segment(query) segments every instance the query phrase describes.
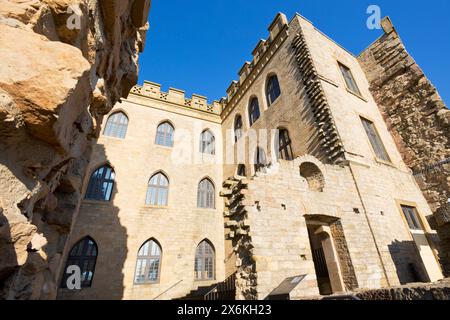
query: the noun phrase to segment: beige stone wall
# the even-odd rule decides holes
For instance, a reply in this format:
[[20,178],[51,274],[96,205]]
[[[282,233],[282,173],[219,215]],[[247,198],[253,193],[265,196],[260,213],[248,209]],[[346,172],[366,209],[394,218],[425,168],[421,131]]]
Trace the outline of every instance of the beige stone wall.
[[[113,199],[110,203],[101,203],[89,201],[82,201],[79,217],[70,240],[71,246],[88,234],[97,242],[99,253],[92,287],[76,292],[59,289],[59,299],[168,299],[181,297],[197,287],[219,282],[225,279],[224,266],[223,203],[218,196],[222,180],[222,166],[215,162],[222,158],[221,131],[218,115],[188,109],[184,106],[140,95],[131,94],[129,99],[117,105],[113,111],[122,110],[129,116],[128,132],[124,140],[103,136],[99,140],[89,167],[90,173],[106,161],[113,166],[116,174],[116,181]],[[158,284],[134,285],[134,278],[137,254],[140,247],[150,238],[156,239],[162,247],[161,277]],[[194,260],[196,247],[203,239],[208,239],[214,245],[216,256],[216,280],[211,282],[194,282]],[[161,170],[166,174],[170,183],[168,206],[163,208],[145,206],[145,200],[148,181],[152,175]],[[209,177],[216,185],[216,209],[197,209],[197,185],[205,177]],[[173,149],[155,145],[155,137],[158,124],[168,119],[175,127],[175,139]],[[207,128],[211,129],[216,137],[216,156],[202,156],[199,152],[199,137],[202,130]],[[192,154],[192,159],[183,160],[181,154]],[[85,189],[88,181],[84,183]]]
[[[444,210],[450,196],[450,183],[449,179],[450,165],[443,163],[450,158],[450,113],[435,88],[411,56],[410,56],[390,20],[387,18],[382,21],[385,34],[376,41],[359,56],[358,60],[366,73],[370,84],[370,89],[374,97],[405,162],[415,173],[416,179],[428,202],[433,212],[437,214],[439,207]],[[442,264],[450,273],[450,235],[446,230],[448,221],[441,220],[436,227],[440,230]]]

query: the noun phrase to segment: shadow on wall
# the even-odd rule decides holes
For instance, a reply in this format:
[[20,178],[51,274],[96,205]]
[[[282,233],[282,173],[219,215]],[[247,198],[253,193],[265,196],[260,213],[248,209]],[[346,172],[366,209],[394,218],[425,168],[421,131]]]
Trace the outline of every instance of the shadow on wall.
[[[110,201],[95,201],[85,200],[85,193],[90,179],[93,172],[104,165],[109,163],[105,150],[104,145],[97,144],[86,176],[83,185],[83,198],[78,216],[71,235],[65,252],[62,273],[66,271],[68,257],[71,250],[79,241],[87,237],[91,238],[95,241],[98,251],[91,286],[83,288],[80,290],[70,290],[66,288],[62,288],[62,276],[61,274],[57,299],[60,300],[93,300],[97,299],[118,300],[124,298],[124,264],[128,253],[127,244],[128,235],[125,227],[121,225],[119,215],[119,208],[114,203],[120,187],[116,179],[117,175],[127,174],[115,171],[114,185]],[[110,163],[111,166],[114,170],[114,164]]]
[[10,285],[11,280],[10,276],[17,270],[18,264],[15,249],[11,238],[10,231],[10,227],[7,218],[3,214],[3,208],[0,207],[0,269],[0,300],[7,299],[7,289]]
[[430,281],[425,270],[425,267],[419,254],[416,244],[412,241],[400,241],[394,240],[388,247],[390,253],[395,266],[399,281],[402,285],[410,283],[424,282],[428,282]]

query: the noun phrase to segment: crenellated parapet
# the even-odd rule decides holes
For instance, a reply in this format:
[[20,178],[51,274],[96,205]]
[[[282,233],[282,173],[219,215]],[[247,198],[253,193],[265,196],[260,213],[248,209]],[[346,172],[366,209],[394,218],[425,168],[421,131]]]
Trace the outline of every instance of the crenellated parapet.
[[225,117],[231,112],[255,80],[283,43],[288,38],[288,30],[289,24],[285,15],[279,12],[268,29],[269,33],[269,36],[266,40],[262,39],[258,42],[252,53],[254,59],[250,62],[246,61],[238,73],[239,77],[239,80],[233,80],[227,90],[227,97],[222,100],[225,105],[222,115]]
[[150,81],[144,81],[144,86],[136,86],[131,90],[131,94],[154,99],[165,102],[171,103],[187,108],[205,112],[213,114],[220,115],[223,109],[223,103],[215,100],[212,104],[208,104],[207,98],[203,96],[197,94],[193,94],[191,98],[186,98],[184,90],[173,88],[169,88],[168,92],[161,91],[161,85]]

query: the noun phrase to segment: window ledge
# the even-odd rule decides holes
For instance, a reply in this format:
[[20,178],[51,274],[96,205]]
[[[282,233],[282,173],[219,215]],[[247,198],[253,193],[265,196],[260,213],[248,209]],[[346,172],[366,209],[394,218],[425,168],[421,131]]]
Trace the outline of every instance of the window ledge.
[[267,109],[273,108],[274,107],[278,104],[279,104],[280,99],[281,101],[282,94],[280,94],[275,101],[274,101],[269,105],[266,101],[267,105]]
[[141,287],[146,286],[151,286],[158,285],[161,283],[158,281],[156,282],[147,282],[139,283],[133,282],[133,286],[137,286]]
[[169,206],[165,206],[149,205],[144,205],[143,208],[146,209],[169,209]]
[[348,92],[358,98],[362,100],[367,103],[369,101],[365,98],[360,94],[354,92],[347,87],[346,88],[347,92]]
[[102,137],[105,138],[112,140],[120,141],[124,141],[126,140],[126,136],[125,138],[121,138],[110,136],[104,135],[103,133]]
[[169,147],[169,146],[160,145],[155,143],[154,142],[154,146],[157,148],[159,148],[165,150],[169,150],[167,151],[173,150],[174,146],[173,145]]
[[112,202],[111,201],[107,201],[95,200],[83,199],[82,202],[82,204],[89,204],[105,206],[111,206],[112,204]]
[[383,160],[377,157],[375,157],[375,161],[380,164],[386,165],[394,168],[398,168],[390,161]]

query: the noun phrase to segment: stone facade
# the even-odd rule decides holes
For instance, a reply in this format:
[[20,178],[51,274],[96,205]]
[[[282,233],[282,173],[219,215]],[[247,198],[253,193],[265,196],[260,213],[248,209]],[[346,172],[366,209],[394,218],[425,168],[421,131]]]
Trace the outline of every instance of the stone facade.
[[[407,166],[413,170],[415,177],[433,212],[438,215],[440,210],[445,212],[450,196],[450,113],[437,91],[414,60],[408,53],[397,32],[388,17],[382,22],[385,34],[362,53],[358,58],[367,76],[372,94],[379,107],[382,114]],[[441,246],[441,258],[447,274],[450,275],[450,235],[448,231],[450,222],[440,219],[439,224],[433,223],[438,230],[442,241]]]
[[[91,172],[108,162],[116,172],[113,196],[110,202],[82,201],[80,213],[69,241],[70,247],[88,235],[98,245],[98,256],[92,285],[80,290],[59,289],[58,299],[170,299],[183,297],[193,290],[214,289],[214,284],[235,277],[236,299],[263,299],[282,292],[295,299],[358,289],[376,289],[419,281],[435,281],[443,278],[433,240],[437,236],[427,221],[432,212],[410,169],[405,163],[379,107],[361,59],[348,52],[319,31],[306,19],[297,14],[291,21],[279,13],[269,28],[270,38],[259,41],[253,53],[253,60],[244,64],[239,73],[240,79],[232,82],[222,100],[208,105],[206,98],[198,95],[186,100],[183,90],[173,89],[163,93],[158,84],[147,82],[137,88],[110,113],[123,112],[129,120],[126,136],[122,139],[100,136],[87,171]],[[145,284],[134,283],[139,248],[149,239],[157,241],[162,251],[158,282]],[[214,248],[215,273],[212,281],[196,281],[194,277],[195,248],[205,238]],[[161,171],[169,178],[169,194],[167,207],[145,206],[146,189],[151,176]],[[197,209],[197,187],[206,176],[214,183],[215,209]],[[161,147],[155,143],[156,128],[167,120],[175,129],[174,147]],[[368,119],[375,127],[389,160],[381,159],[370,142],[361,118]],[[288,129],[293,160],[278,159],[277,132],[280,128]],[[216,154],[208,156],[199,152],[199,136],[207,128],[214,134]],[[275,74],[282,92],[274,102],[266,98],[267,82]],[[348,88],[339,66],[344,65],[350,70],[359,89],[358,94]],[[249,104],[255,98],[259,100],[260,117],[250,126]],[[411,228],[403,211],[405,207],[415,209],[418,228]],[[254,166],[258,147],[265,152],[266,160],[263,166]],[[242,118],[240,137],[235,138],[236,120]],[[285,292],[283,286],[287,279],[297,284]],[[89,184],[89,174],[82,183],[84,192]],[[245,177],[238,165],[245,165]]]
[[138,71],[138,55],[144,46],[150,0],[0,0],[0,250],[0,299],[55,299],[57,283],[68,236],[80,204],[82,183],[100,127],[104,115],[108,113],[121,97],[126,97],[132,87],[136,84]]

